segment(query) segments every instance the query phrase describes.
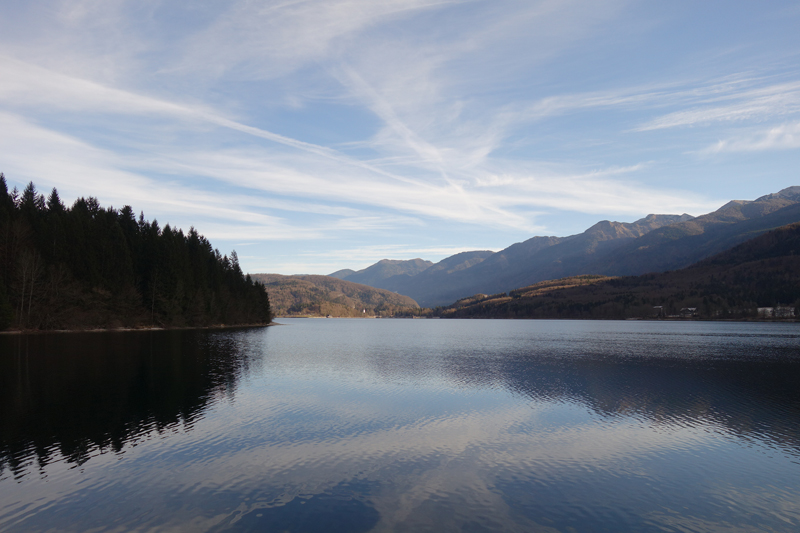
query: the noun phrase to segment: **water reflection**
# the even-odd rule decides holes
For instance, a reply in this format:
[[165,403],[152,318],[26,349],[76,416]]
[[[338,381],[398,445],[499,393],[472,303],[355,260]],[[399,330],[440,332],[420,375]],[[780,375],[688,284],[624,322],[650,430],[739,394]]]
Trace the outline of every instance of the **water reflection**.
[[282,505],[258,508],[233,519],[226,520],[215,529],[222,531],[238,532],[282,533],[288,531],[296,533],[364,533],[372,530],[379,521],[379,513],[369,504],[352,498],[352,494],[366,494],[370,489],[362,484],[342,483],[325,493],[295,498]]
[[725,530],[795,531],[800,526],[800,333],[795,325],[735,324],[639,324],[583,322],[297,320],[289,326],[256,331],[59,335],[0,339],[2,459],[11,473],[0,477],[0,529],[12,531],[131,529],[238,531],[682,531]]
[[34,454],[39,468],[44,468],[56,453],[71,463],[84,464],[95,450],[121,452],[127,443],[150,433],[163,433],[175,427],[189,428],[215,398],[234,396],[238,381],[252,363],[253,352],[245,332],[210,333],[206,331],[156,331],[148,332],[57,334],[26,336],[0,336],[0,472],[7,467],[17,476],[22,475]]
[[775,359],[734,358],[721,360],[646,358],[625,361],[586,359],[573,360],[567,365],[554,358],[530,360],[506,360],[502,362],[501,379],[506,387],[538,401],[568,401],[580,403],[602,416],[642,417],[652,424],[680,426],[717,425],[738,436],[756,438],[791,449],[796,453],[800,446],[800,359],[787,357]]

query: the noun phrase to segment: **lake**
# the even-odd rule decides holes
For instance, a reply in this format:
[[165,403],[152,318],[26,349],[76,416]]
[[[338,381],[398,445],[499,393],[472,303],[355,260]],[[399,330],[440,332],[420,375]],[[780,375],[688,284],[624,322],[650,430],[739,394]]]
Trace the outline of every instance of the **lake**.
[[83,333],[0,336],[0,531],[262,531],[321,532],[413,531],[800,531],[800,324],[699,322],[444,320],[279,319],[284,325],[260,329]]

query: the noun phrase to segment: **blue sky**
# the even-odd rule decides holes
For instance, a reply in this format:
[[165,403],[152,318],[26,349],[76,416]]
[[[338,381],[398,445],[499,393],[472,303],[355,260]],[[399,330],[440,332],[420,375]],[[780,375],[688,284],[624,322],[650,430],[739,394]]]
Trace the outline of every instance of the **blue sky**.
[[104,205],[130,205],[161,224],[196,228],[224,253],[236,248],[245,272],[328,273],[341,268],[362,268],[382,258],[437,260],[466,249],[500,249],[533,235],[571,235],[602,219],[633,221],[649,213],[706,213],[733,199],[750,199],[800,183],[800,6],[797,2],[677,1],[510,1],[352,0],[175,2],[110,0],[3,2],[0,11],[0,167],[11,185],[21,188],[32,179],[43,192],[56,186],[66,202],[93,194]]

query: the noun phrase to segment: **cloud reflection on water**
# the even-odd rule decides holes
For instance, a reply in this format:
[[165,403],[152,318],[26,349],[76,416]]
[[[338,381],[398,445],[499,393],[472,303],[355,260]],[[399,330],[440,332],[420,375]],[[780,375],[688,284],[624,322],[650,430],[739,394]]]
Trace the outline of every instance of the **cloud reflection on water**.
[[[79,530],[100,524],[122,524],[121,528],[261,530],[296,520],[301,509],[330,522],[331,502],[343,501],[337,523],[348,526],[345,510],[352,508],[351,530],[421,530],[435,528],[509,530],[585,528],[592,524],[618,530],[719,527],[781,529],[780,524],[800,524],[798,474],[800,412],[796,334],[792,328],[662,325],[480,321],[330,321],[303,321],[261,332],[168,332],[35,337],[25,340],[28,352],[2,357],[3,394],[2,457],[7,469],[0,477],[0,494],[14,494],[14,502],[0,509],[0,525],[11,530],[44,529],[55,520]],[[4,338],[3,354],[20,339]],[[30,459],[39,455],[39,477]]]

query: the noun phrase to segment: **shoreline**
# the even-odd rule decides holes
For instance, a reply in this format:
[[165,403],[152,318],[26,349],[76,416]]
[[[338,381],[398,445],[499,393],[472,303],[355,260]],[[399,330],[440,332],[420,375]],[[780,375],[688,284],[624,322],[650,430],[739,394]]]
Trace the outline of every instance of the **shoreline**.
[[[641,318],[533,318],[522,317],[518,318],[494,317],[356,317],[291,316],[280,316],[275,319],[319,319],[330,318],[363,320],[367,318],[378,319],[376,318],[401,320],[416,319],[471,320],[544,320],[595,321],[634,321],[657,322],[747,322],[770,323],[795,323],[800,322],[797,318],[778,319],[732,318],[713,319],[705,318],[685,318],[663,319]],[[221,324],[209,326],[161,327],[132,327],[110,328],[66,329],[42,330],[8,330],[0,331],[0,335],[32,335],[70,333],[136,332],[195,330],[219,330],[241,328],[249,329],[288,325],[273,321],[266,324],[245,324],[237,325]]]
[[681,318],[677,317],[663,318],[642,318],[638,317],[622,318],[586,318],[564,317],[501,317],[479,316],[454,317],[434,316],[377,317],[333,317],[302,315],[295,316],[278,316],[277,319],[323,319],[327,318],[344,319],[356,319],[360,320],[369,319],[397,320],[418,319],[467,320],[559,320],[582,321],[635,321],[658,322],[750,322],[773,323],[787,323],[800,322],[800,318],[796,317],[790,318],[758,318],[754,317],[732,318]]
[[194,330],[228,329],[239,328],[257,328],[282,325],[273,321],[266,324],[243,324],[237,325],[221,324],[209,326],[160,327],[137,327],[103,328],[71,329],[64,329],[42,330],[37,329],[25,330],[10,330],[0,331],[0,335],[26,335],[64,333],[90,333],[113,332],[136,332],[159,331]]

